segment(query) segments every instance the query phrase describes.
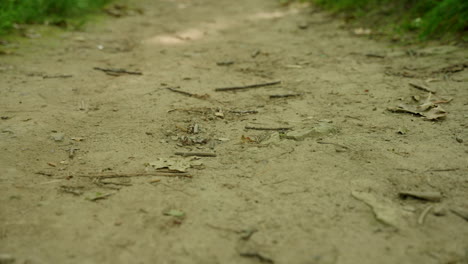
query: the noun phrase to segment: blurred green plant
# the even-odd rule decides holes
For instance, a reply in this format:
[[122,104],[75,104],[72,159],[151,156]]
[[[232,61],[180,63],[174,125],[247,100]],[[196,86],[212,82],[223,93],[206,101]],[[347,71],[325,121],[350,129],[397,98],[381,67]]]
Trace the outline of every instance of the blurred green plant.
[[10,31],[15,24],[26,24],[43,23],[48,22],[54,24],[62,24],[71,19],[75,19],[89,13],[97,11],[112,0],[0,0],[0,34],[4,34]]
[[440,38],[448,34],[465,36],[468,29],[468,0],[301,0],[312,2],[335,12],[345,12],[356,18],[371,22],[378,26],[387,25],[392,24],[394,31],[415,31],[419,36],[423,40]]

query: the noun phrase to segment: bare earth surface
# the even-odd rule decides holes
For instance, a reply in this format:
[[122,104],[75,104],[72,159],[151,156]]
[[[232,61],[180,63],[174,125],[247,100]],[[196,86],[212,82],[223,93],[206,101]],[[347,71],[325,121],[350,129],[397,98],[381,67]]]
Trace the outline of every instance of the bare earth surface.
[[[468,263],[468,70],[466,49],[450,46],[409,49],[371,40],[365,33],[355,34],[343,28],[343,23],[313,8],[299,5],[281,6],[275,1],[259,0],[217,1],[213,0],[147,0],[134,3],[145,10],[144,14],[113,18],[85,32],[64,32],[57,36],[21,41],[14,54],[0,56],[0,263],[62,263],[350,263]],[[264,83],[281,80],[280,84],[235,91],[215,91],[216,88]],[[402,104],[418,108],[422,116],[388,111]],[[438,201],[399,197],[403,191],[422,192]],[[93,67],[119,68],[142,73],[109,75]],[[176,157],[175,152],[215,153],[216,157]],[[427,100],[428,92],[411,87],[409,83],[423,84],[437,93]],[[287,128],[291,130],[254,130],[249,128]],[[273,98],[269,96],[287,94],[293,97]],[[446,111],[439,120],[440,108]]]

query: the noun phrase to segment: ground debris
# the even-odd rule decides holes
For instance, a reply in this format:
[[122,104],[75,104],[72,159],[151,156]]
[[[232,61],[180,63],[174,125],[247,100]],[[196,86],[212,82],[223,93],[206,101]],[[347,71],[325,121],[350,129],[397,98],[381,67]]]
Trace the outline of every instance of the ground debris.
[[71,186],[63,185],[61,186],[60,187],[60,191],[64,193],[68,193],[72,194],[76,196],[79,196],[83,194],[84,186]]
[[276,84],[281,84],[281,81],[272,81],[274,82],[261,83],[248,85],[240,86],[228,87],[220,88],[216,88],[215,91],[232,91],[250,89],[255,88],[259,88],[269,86],[278,85]]
[[178,218],[184,218],[186,214],[183,211],[175,209],[169,209],[171,210],[164,211],[163,214],[167,216],[172,216]]
[[203,157],[214,157],[218,156],[214,153],[204,152],[176,152],[175,155],[186,157],[194,156]]
[[216,63],[216,65],[221,66],[229,66],[234,64],[236,62],[229,60],[227,61],[221,61]]
[[305,94],[301,93],[296,93],[294,94],[284,94],[270,95],[269,98],[271,99],[286,98],[295,97],[299,97]]
[[75,176],[78,177],[83,177],[100,179],[113,178],[117,178],[136,177],[159,176],[164,177],[162,176],[169,177],[179,177],[177,176],[191,178],[192,176],[191,174],[178,172],[168,171],[155,171],[151,172],[131,173],[100,173],[81,175]]
[[453,213],[466,220],[467,222],[468,220],[468,210],[467,208],[459,207],[454,207],[450,208],[450,209]]
[[51,139],[52,139],[57,142],[63,141],[63,140],[65,136],[65,134],[64,133],[56,132],[54,133],[53,133],[50,135]]
[[426,217],[433,208],[434,206],[432,205],[430,205],[426,207],[422,212],[418,218],[418,224],[423,224]]
[[144,13],[143,9],[137,8],[131,8],[124,4],[114,4],[110,6],[104,9],[104,10],[108,15],[119,18],[120,17],[132,15],[136,15],[137,14],[141,15]]
[[156,170],[164,169],[168,169],[169,171],[176,172],[185,172],[190,168],[203,166],[203,163],[201,161],[193,159],[191,160],[179,158],[159,158],[157,161],[151,162],[147,164],[146,165]]
[[74,76],[72,75],[43,75],[43,77],[42,75],[43,79],[47,79],[60,78],[70,78]]
[[197,98],[200,99],[206,99],[210,98],[210,95],[206,94],[201,95],[197,94],[195,94],[188,92],[184,91],[174,88],[168,87],[167,89],[170,91],[184,95],[191,97]]
[[243,257],[254,258],[261,262],[262,263],[269,263],[273,264],[274,262],[273,260],[265,256],[258,252],[251,251],[248,251],[244,252],[240,252],[239,255]]
[[439,202],[442,198],[442,194],[439,192],[427,192],[409,191],[403,191],[399,192],[399,197],[403,199],[405,199],[409,197],[418,199],[436,202]]
[[445,67],[444,67],[438,70],[434,71],[432,72],[434,73],[446,73],[444,74],[450,73],[454,73],[462,71],[466,68],[468,68],[468,63],[458,63],[460,64],[455,64]]
[[451,99],[432,100],[432,93],[429,93],[427,99],[421,104],[417,105],[413,105],[401,104],[396,107],[391,107],[387,108],[388,111],[396,113],[407,113],[423,117],[427,120],[434,121],[446,118],[447,112],[440,106],[437,104],[448,103],[452,100]]
[[260,112],[257,110],[230,110],[229,112],[231,113],[243,115],[241,114],[256,114]]
[[282,134],[282,138],[300,141],[310,137],[317,137],[329,135],[338,133],[338,129],[334,126],[326,122],[320,122],[320,123],[310,128],[305,128],[292,131],[288,132],[283,135]]
[[250,130],[255,130],[272,131],[285,131],[293,129],[290,127],[259,127],[249,126],[245,126],[245,129]]
[[402,212],[399,208],[395,206],[389,201],[383,198],[379,198],[374,195],[370,193],[357,191],[352,191],[352,196],[358,200],[368,205],[373,211],[377,220],[381,221],[383,223],[398,229],[400,229],[405,226],[404,220],[402,217]]
[[424,85],[420,84],[413,83],[409,83],[410,86],[419,90],[435,94],[436,92],[428,87]]
[[106,199],[115,194],[116,193],[111,193],[103,194],[98,192],[96,193],[91,197],[87,197],[86,200],[92,201],[96,201]]
[[134,75],[140,75],[144,74],[142,72],[134,71],[129,71],[125,69],[117,68],[105,68],[95,67],[92,69],[102,71],[107,74],[113,76],[120,76],[125,74]]

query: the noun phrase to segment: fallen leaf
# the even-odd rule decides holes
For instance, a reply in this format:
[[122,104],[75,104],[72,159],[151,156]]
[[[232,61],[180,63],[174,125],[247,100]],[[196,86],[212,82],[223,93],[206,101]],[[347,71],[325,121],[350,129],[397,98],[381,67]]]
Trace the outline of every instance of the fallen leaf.
[[171,216],[175,217],[182,218],[185,216],[185,212],[178,210],[174,209],[170,209],[172,210],[169,210],[163,213],[163,214],[167,216]]
[[195,167],[199,167],[203,165],[202,161],[196,160],[190,160],[179,158],[170,158],[166,159],[160,158],[157,161],[149,163],[150,164],[148,165],[157,170],[160,169],[168,169],[174,171],[182,172],[186,172],[188,168]]
[[424,113],[424,115],[425,119],[430,120],[436,120],[446,118],[447,114],[447,112],[439,106],[437,106]]
[[370,193],[363,192],[357,191],[353,191],[352,196],[358,200],[365,203],[372,209],[377,220],[378,220],[385,224],[392,226],[399,229],[405,226],[405,222],[403,220],[402,216],[402,212],[399,208],[394,205],[389,201],[383,198],[379,198]]

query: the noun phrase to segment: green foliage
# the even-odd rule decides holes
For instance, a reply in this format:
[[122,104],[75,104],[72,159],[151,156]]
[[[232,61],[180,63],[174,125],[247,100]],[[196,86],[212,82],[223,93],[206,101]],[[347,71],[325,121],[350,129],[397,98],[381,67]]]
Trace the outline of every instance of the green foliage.
[[0,0],[0,34],[4,34],[13,27],[14,24],[37,23],[42,23],[46,21],[54,23],[59,23],[69,19],[78,17],[84,14],[95,11],[111,1],[112,0]]
[[403,29],[417,32],[422,39],[442,37],[448,33],[453,34],[465,34],[468,29],[468,0],[303,0],[306,1],[312,1],[324,7],[337,12],[346,12],[351,14],[356,17],[370,20],[372,24],[383,25],[391,23],[396,30]]

